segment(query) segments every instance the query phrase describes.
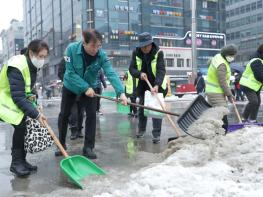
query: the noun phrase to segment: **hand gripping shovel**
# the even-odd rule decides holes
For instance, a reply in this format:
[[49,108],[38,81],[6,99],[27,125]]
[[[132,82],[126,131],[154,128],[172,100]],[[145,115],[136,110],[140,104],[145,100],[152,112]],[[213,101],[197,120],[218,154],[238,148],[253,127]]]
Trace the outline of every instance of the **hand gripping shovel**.
[[95,174],[96,175],[101,175],[106,174],[104,170],[99,167],[94,163],[85,157],[79,155],[69,156],[61,144],[56,136],[53,131],[47,123],[46,120],[44,123],[49,132],[53,139],[65,158],[66,159],[61,160],[60,163],[60,167],[64,174],[72,180],[79,188],[83,189],[83,187],[80,181],[86,177],[87,176]]

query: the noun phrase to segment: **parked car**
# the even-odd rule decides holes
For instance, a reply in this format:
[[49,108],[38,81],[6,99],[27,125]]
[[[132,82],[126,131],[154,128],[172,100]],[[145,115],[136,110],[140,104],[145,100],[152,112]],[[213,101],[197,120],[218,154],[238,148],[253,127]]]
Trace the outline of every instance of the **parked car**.
[[180,99],[183,95],[188,94],[197,94],[197,92],[195,88],[194,84],[179,84],[181,85],[177,85],[175,91],[175,96],[178,96]]

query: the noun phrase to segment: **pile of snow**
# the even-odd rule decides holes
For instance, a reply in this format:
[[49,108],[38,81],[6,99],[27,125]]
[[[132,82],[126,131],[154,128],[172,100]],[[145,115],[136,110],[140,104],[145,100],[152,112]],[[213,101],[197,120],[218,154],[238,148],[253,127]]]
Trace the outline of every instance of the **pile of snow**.
[[[200,140],[189,137],[182,138],[170,143],[168,149],[161,154],[153,154],[152,160],[150,154],[138,154],[140,161],[143,157],[154,163],[139,170],[135,173],[130,173],[121,169],[113,171],[106,169],[108,176],[92,177],[84,183],[87,187],[84,191],[80,190],[73,190],[68,188],[64,188],[46,195],[47,196],[72,196],[117,197],[182,197],[231,197],[260,197],[263,193],[263,129],[259,127],[255,127],[245,128],[236,132],[225,135],[221,127],[222,123],[221,118],[227,112],[225,108],[215,108],[207,111],[189,130],[193,135],[205,137],[205,140]],[[169,157],[162,162],[161,162],[165,157]]]
[[260,197],[263,193],[263,157],[261,156],[263,152],[263,130],[259,127],[255,127],[245,128],[234,133],[224,136],[221,127],[222,123],[218,118],[225,114],[225,109],[221,108],[217,108],[214,112],[210,111],[195,124],[191,129],[193,133],[203,131],[203,136],[207,140],[199,140],[188,137],[171,143],[169,147],[170,152],[165,151],[164,154],[168,155],[175,152],[163,162],[159,164],[142,169],[138,172],[130,175],[129,181],[122,185],[122,189],[117,189],[111,188],[111,190],[94,197],[132,197],[136,196],[145,197],[165,197],[174,196],[178,197],[205,196],[213,196],[217,197],[225,196]]

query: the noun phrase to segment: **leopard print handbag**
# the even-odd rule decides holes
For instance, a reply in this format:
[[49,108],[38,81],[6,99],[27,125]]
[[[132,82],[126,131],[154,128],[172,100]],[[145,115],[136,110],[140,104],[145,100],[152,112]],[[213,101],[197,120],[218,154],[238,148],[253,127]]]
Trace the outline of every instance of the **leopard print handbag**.
[[30,153],[34,153],[38,152],[43,151],[49,147],[53,145],[54,142],[52,138],[47,129],[41,125],[40,124],[36,119],[33,119],[29,117],[27,117],[26,122],[27,131],[25,135],[25,140],[24,147],[25,151]]

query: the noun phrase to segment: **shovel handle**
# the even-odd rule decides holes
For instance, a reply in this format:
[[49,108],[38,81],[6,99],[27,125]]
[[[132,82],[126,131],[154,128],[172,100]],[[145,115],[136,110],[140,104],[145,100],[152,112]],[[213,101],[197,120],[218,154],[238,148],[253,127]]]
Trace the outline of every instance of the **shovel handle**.
[[242,124],[242,120],[236,105],[235,101],[232,99],[232,103],[237,117],[240,124],[241,122]]
[[62,145],[61,144],[57,137],[56,136],[54,132],[48,124],[47,121],[44,120],[44,124],[45,126],[48,130],[48,131],[55,142],[59,149],[62,153],[65,158],[68,157],[69,157],[69,156]]
[[[175,116],[180,116],[180,114],[171,112],[170,111],[162,110],[159,109],[146,106],[135,103],[127,102],[127,104],[133,106],[142,108],[154,111],[160,112],[165,114],[169,114]],[[109,100],[113,101],[117,103],[118,103],[122,102],[120,100],[109,97],[104,96],[97,94],[93,94],[97,97],[98,97]]]
[[[168,119],[175,131],[178,137],[180,137],[180,131],[176,126],[170,115],[166,113],[166,115]],[[164,111],[167,111],[165,107],[161,101],[157,94],[154,94],[158,101]],[[148,79],[146,78],[144,78],[144,79],[150,88],[151,89],[153,88]]]

